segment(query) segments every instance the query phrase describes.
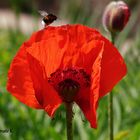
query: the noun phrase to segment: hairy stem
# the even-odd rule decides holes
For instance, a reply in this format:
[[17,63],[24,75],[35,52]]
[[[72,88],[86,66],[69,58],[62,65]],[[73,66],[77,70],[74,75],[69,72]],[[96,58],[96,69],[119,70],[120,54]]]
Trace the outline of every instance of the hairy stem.
[[73,103],[65,103],[66,111],[66,120],[67,134],[67,140],[73,140],[73,136],[72,127],[73,127],[72,124],[73,117],[73,113],[72,109]]
[[[109,110],[108,114],[109,128],[109,134],[110,140],[114,140],[114,122],[113,121],[114,119],[113,114],[114,116],[113,111],[113,91],[111,91],[109,95],[109,102],[108,109],[109,107],[108,111]],[[112,33],[111,34],[111,41],[114,45],[115,41],[116,34]]]

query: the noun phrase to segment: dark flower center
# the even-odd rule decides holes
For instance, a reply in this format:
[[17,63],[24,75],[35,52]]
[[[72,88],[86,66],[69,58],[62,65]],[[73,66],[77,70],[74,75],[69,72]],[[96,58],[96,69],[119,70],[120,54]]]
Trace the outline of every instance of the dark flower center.
[[53,86],[58,93],[61,98],[64,102],[73,102],[75,97],[79,91],[80,89],[85,88],[89,86],[90,86],[90,75],[87,74],[84,70],[85,69],[73,68],[68,68],[64,70],[58,70],[50,75],[50,78],[48,78],[48,82]]
[[65,80],[60,82],[59,84],[58,82],[58,92],[62,99],[66,102],[72,102],[73,101],[75,96],[78,92],[80,87],[79,83],[71,79],[65,79]]

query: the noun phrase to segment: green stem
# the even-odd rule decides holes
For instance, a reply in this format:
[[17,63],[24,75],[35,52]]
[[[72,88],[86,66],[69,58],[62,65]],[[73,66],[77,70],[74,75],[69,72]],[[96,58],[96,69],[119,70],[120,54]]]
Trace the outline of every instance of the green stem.
[[114,45],[115,43],[116,33],[110,33],[111,35],[111,41]]
[[[114,125],[113,121],[114,119],[113,114],[114,116],[113,111],[113,91],[111,91],[109,95],[109,105],[108,106],[109,110],[108,115],[109,119],[108,117],[109,121],[109,134],[110,140],[114,140]],[[116,34],[112,33],[111,34],[111,41],[114,45],[115,41]]]
[[108,114],[109,118],[109,134],[110,140],[113,140],[114,139],[113,132],[114,128],[113,121],[113,92],[111,91],[109,95],[109,116]]
[[73,104],[73,103],[65,103],[66,111],[66,120],[67,134],[67,140],[73,140],[72,124],[73,114],[72,108]]

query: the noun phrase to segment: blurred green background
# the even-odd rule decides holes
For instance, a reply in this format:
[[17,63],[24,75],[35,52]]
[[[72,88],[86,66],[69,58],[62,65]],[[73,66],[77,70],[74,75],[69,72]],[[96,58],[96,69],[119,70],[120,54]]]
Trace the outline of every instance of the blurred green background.
[[[52,121],[43,110],[35,110],[24,105],[17,100],[6,91],[7,72],[11,61],[13,57],[22,43],[30,37],[31,32],[40,29],[41,25],[41,20],[37,10],[45,10],[54,13],[61,19],[63,24],[68,23],[79,23],[93,27],[98,28],[105,36],[109,38],[109,36],[103,29],[101,22],[102,13],[106,4],[110,1],[108,0],[68,0],[37,0],[6,0],[0,2],[0,130],[10,129],[11,133],[0,133],[0,140],[66,140],[65,125],[65,111],[62,105],[57,112],[55,117]],[[140,0],[126,0],[131,9],[131,18],[124,31],[117,37],[116,45],[126,61],[128,69],[128,74],[114,89],[114,122],[115,140],[140,140],[140,88],[139,84],[140,80],[140,31],[139,27],[140,23]],[[75,114],[74,121],[74,140],[108,140],[108,124],[107,111],[108,113],[107,104],[108,99],[106,95],[100,102],[98,110],[98,129],[91,129],[89,123],[88,123],[79,109],[75,104],[74,109]]]

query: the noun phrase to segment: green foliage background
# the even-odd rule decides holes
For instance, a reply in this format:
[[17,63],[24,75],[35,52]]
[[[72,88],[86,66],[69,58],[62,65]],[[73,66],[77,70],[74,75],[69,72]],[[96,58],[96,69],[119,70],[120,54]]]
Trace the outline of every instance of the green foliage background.
[[[0,29],[0,130],[11,129],[12,133],[0,133],[0,140],[62,140],[66,140],[65,127],[65,110],[62,105],[57,112],[55,117],[52,121],[43,110],[35,110],[24,105],[18,101],[6,91],[7,72],[9,68],[10,63],[12,59],[16,53],[19,47],[24,41],[28,39],[29,35],[23,35],[20,31],[6,30]],[[137,23],[138,13],[139,6],[137,4],[134,9],[132,6],[132,15],[129,23],[123,32],[119,36],[116,41],[116,45],[120,51],[124,56],[128,69],[128,73],[126,77],[114,88],[114,117],[115,140],[140,140],[140,96],[139,98],[140,90],[139,84],[140,80],[140,71],[139,73],[140,65],[140,31]],[[106,95],[100,102],[98,110],[98,129],[91,129],[89,123],[85,119],[79,108],[75,104],[74,109],[75,114],[74,121],[74,140],[108,140],[108,124],[107,111],[108,113],[107,104],[108,99]],[[84,2],[83,0],[79,5],[78,1],[71,0],[70,2],[62,0],[61,1],[59,13],[61,17],[69,17],[71,23],[81,23],[87,25],[91,27],[97,27],[104,35],[108,36],[102,27],[101,22],[101,14],[96,8],[92,9],[90,6],[90,1]],[[13,6],[18,6],[16,2],[11,5]],[[19,6],[17,11],[15,12],[20,11]],[[86,4],[85,8],[81,7]],[[91,8],[86,8],[89,6]]]

